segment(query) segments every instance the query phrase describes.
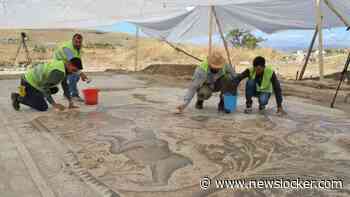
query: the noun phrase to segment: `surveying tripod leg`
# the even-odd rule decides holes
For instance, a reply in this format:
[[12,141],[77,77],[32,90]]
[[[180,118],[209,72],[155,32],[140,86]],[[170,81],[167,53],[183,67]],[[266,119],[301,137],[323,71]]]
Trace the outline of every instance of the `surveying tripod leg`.
[[18,47],[17,50],[16,55],[14,59],[14,63],[13,64],[15,65],[17,59],[19,54],[22,47],[22,42],[20,42]]
[[23,44],[26,54],[27,61],[27,65],[31,64],[31,60],[32,61],[30,57],[28,48],[24,40],[23,39]]

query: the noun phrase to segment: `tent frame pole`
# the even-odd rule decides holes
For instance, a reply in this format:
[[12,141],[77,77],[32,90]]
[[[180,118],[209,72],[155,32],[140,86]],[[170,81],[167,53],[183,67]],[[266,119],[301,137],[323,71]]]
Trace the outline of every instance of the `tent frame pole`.
[[208,58],[212,53],[212,42],[213,26],[213,16],[214,6],[210,6],[209,13],[209,36],[208,34],[209,40],[208,54]]
[[321,7],[321,0],[316,0],[317,12],[317,23],[319,39],[319,43],[318,48],[319,52],[318,57],[319,55],[319,68],[320,80],[323,80],[324,78],[324,65],[323,48],[323,30],[322,32],[323,24],[323,17]]
[[[222,40],[224,45],[227,57],[228,60],[230,65],[233,66],[232,63],[229,50],[228,49],[228,45],[226,39],[225,39],[221,24],[217,16],[217,13],[214,6],[213,9],[213,15],[214,15],[217,26]],[[235,68],[234,69],[235,71]]]
[[302,80],[303,78],[303,76],[306,70],[306,68],[309,62],[310,58],[314,45],[315,42],[318,34],[318,27],[316,26],[314,34],[308,50],[308,52],[303,66],[298,78],[298,80]]
[[164,42],[166,43],[171,47],[177,51],[182,53],[200,62],[204,61],[203,60],[197,57],[196,57],[193,55],[180,48],[176,46],[170,42],[164,39],[163,40],[159,40]]
[[134,64],[135,62],[134,67],[135,65],[134,69],[135,73],[138,69],[138,59],[139,53],[138,55],[139,51],[139,32],[140,30],[138,26],[136,27],[136,31],[135,46],[135,58],[134,62],[135,60]]
[[[319,29],[320,28],[316,27],[315,31],[310,47],[306,58],[305,63],[303,67],[299,76],[298,80],[302,80],[303,76],[307,66],[311,53],[312,49],[314,45],[315,40],[318,33]],[[344,17],[341,14],[329,0],[324,0],[325,3],[330,10],[346,25],[344,26],[350,27],[350,22]],[[318,7],[317,10],[319,9]],[[323,57],[323,54],[322,55]]]
[[350,27],[350,22],[341,14],[329,0],[324,0],[324,1],[329,9],[348,27]]
[[[330,108],[334,108],[334,107],[338,93],[345,78],[345,76],[348,70],[350,62],[350,52],[349,54],[345,64],[344,68],[341,74],[341,79],[340,77],[339,83],[334,96],[330,106],[332,107]],[[345,100],[346,103],[347,99],[347,97]]]

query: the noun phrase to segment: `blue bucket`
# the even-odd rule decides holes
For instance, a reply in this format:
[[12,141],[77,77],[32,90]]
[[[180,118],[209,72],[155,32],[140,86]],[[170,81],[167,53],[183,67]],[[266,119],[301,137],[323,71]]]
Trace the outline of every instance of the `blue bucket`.
[[228,93],[225,93],[224,96],[224,106],[225,112],[230,113],[235,112],[237,107],[237,95],[233,95]]

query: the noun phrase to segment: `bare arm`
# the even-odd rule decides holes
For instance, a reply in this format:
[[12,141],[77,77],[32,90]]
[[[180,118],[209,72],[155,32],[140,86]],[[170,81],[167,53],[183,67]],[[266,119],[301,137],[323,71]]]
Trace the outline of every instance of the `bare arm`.
[[197,91],[200,87],[201,86],[202,86],[206,79],[207,75],[202,69],[198,68],[197,68],[194,73],[192,82],[191,83],[184,98],[184,106],[187,107],[189,103],[190,103]]

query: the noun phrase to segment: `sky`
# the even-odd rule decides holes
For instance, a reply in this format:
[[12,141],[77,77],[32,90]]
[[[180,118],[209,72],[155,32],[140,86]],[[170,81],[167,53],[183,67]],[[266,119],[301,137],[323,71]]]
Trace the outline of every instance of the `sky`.
[[[253,32],[254,35],[264,38],[266,41],[261,44],[262,47],[267,47],[289,52],[308,48],[314,33],[313,31],[293,30],[285,31],[272,34],[266,34],[262,32],[258,31]],[[345,28],[335,28],[333,29],[328,29],[324,30],[324,40],[325,48],[350,48],[350,31],[346,32]],[[112,32],[122,32],[131,34],[135,34],[136,28],[134,25],[128,23],[122,22],[123,23],[118,23],[111,26],[99,27],[98,30]],[[203,45],[207,43],[207,38],[203,37],[198,37],[186,42],[197,44],[203,44]],[[219,37],[213,40],[219,43]],[[315,47],[316,47],[318,42],[317,41]]]

